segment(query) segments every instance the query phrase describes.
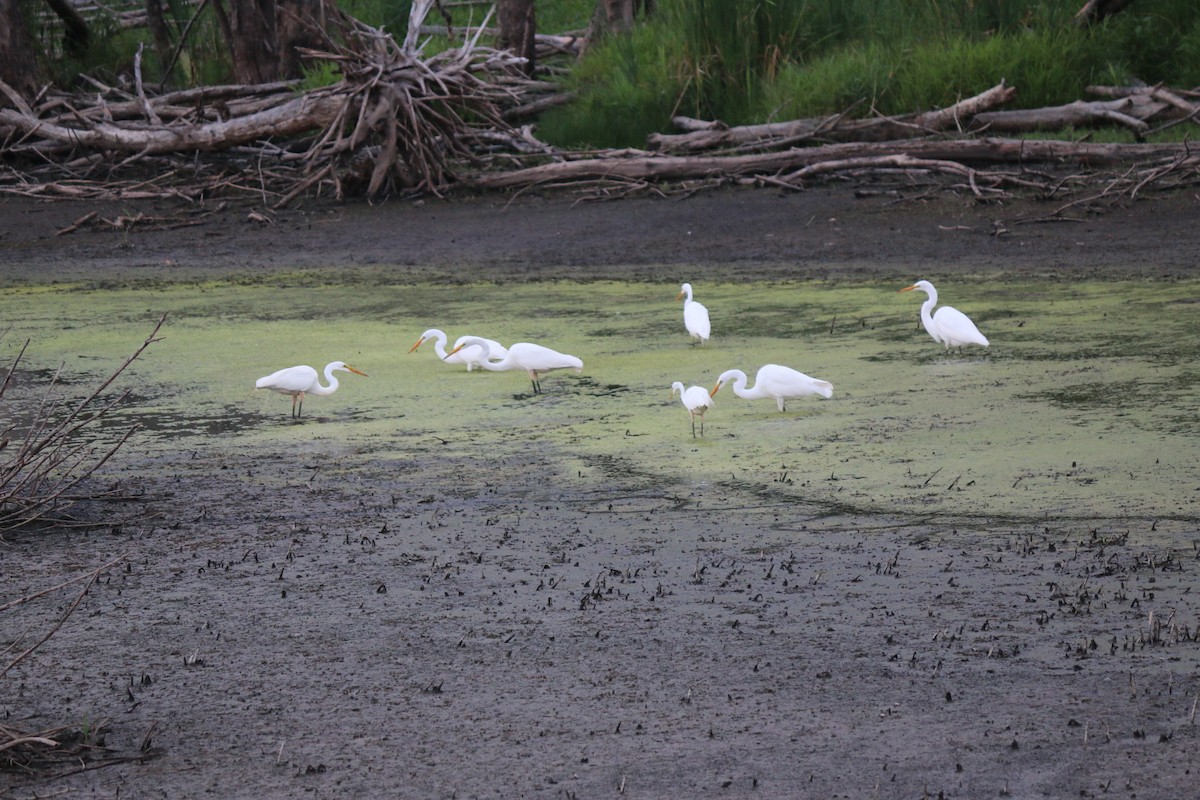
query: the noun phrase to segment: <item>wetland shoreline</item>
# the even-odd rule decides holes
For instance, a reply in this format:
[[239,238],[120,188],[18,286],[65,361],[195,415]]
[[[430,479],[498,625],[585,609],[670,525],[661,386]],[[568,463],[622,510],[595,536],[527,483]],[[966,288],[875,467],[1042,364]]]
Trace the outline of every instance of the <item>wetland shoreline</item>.
[[[108,719],[108,747],[135,755],[150,730],[155,758],[51,779],[0,773],[0,799],[64,792],[103,797],[922,797],[1183,797],[1195,787],[1196,699],[1200,694],[1197,499],[1185,486],[1200,470],[1161,421],[1182,481],[1170,507],[1133,508],[1097,518],[1089,501],[1009,515],[956,516],[920,503],[864,516],[848,501],[861,481],[837,456],[838,433],[800,441],[787,468],[736,451],[730,474],[645,468],[612,444],[647,442],[653,434],[591,405],[578,425],[569,418],[572,395],[603,398],[653,414],[668,401],[615,383],[588,356],[583,379],[548,377],[540,404],[549,435],[531,437],[521,421],[529,382],[520,375],[457,374],[439,386],[404,385],[405,410],[382,429],[380,375],[308,407],[303,425],[284,423],[287,401],[243,394],[197,403],[195,430],[164,413],[147,451],[128,445],[116,470],[147,494],[135,517],[111,529],[9,534],[2,545],[6,601],[128,552],[129,562],[93,588],[73,618],[33,657],[0,682],[0,715],[31,728]],[[272,292],[326,284],[384,315],[393,285],[417,287],[400,317],[451,298],[457,285],[510,285],[528,300],[544,283],[612,281],[676,285],[681,279],[747,287],[809,281],[908,285],[916,277],[1011,287],[1093,280],[1179,283],[1171,315],[1194,308],[1200,201],[1181,195],[1070,222],[1030,222],[1049,210],[1040,204],[894,203],[838,189],[796,194],[718,192],[689,199],[580,203],[558,197],[308,207],[261,226],[234,206],[183,228],[55,234],[89,211],[181,218],[191,210],[0,200],[0,267],[10,290],[71,284],[73,309],[104,293],[124,293],[131,314],[191,283],[203,293],[176,301],[195,318],[226,313],[240,326],[256,308],[217,310],[223,285],[266,283]],[[735,418],[801,438],[833,413],[818,407],[780,415],[723,397],[710,442],[684,439],[686,415],[666,411],[680,462],[739,447]],[[421,415],[451,391],[471,408],[494,386],[496,430],[461,415],[451,436]],[[943,360],[933,351],[911,357],[931,375],[983,382],[990,362]],[[1037,401],[1087,418],[1108,416],[1105,398],[1059,387]],[[61,604],[0,622],[3,643],[53,623]],[[182,321],[154,358],[179,361],[205,338]],[[883,412],[863,440],[895,438],[909,419]],[[1098,476],[1088,464],[1037,479],[1088,487]],[[1160,360],[1181,392],[1194,385],[1194,362]],[[897,460],[901,488],[930,491],[928,474]],[[249,373],[257,359],[210,349],[204,358]],[[623,351],[594,332],[608,325],[598,313],[579,325],[616,360]],[[568,286],[542,310],[558,320],[578,297]],[[623,321],[638,314],[629,300],[600,294]],[[435,367],[425,352],[403,366],[424,379]],[[868,385],[877,363],[852,352]],[[367,353],[393,331],[363,332]],[[946,470],[939,496],[965,490]],[[898,312],[915,325],[918,304],[898,302]],[[974,427],[921,423],[969,436]],[[881,324],[882,336],[916,336]],[[351,337],[355,321],[329,325]],[[1113,397],[1114,431],[1125,415]]]

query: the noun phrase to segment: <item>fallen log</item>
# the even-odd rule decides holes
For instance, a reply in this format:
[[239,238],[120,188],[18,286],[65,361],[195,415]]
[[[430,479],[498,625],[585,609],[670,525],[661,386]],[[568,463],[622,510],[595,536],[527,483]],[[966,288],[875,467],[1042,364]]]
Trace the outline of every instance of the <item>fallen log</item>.
[[984,112],[976,115],[971,124],[971,130],[1005,133],[1019,133],[1040,130],[1059,130],[1072,127],[1076,128],[1091,127],[1104,124],[1116,124],[1129,129],[1140,135],[1149,130],[1149,124],[1145,121],[1156,116],[1169,107],[1169,103],[1153,99],[1148,95],[1139,94],[1111,101],[1077,101],[1061,106],[1032,109]]
[[749,155],[665,156],[642,152],[615,158],[595,158],[563,161],[501,173],[485,173],[466,178],[464,185],[479,189],[497,189],[533,186],[538,184],[600,179],[669,181],[726,176],[772,175],[799,170],[828,161],[901,155],[929,161],[954,162],[965,165],[1022,165],[1038,163],[1094,167],[1137,161],[1188,157],[1193,153],[1186,144],[1102,144],[1039,140],[982,138],[969,140],[927,140],[874,143],[846,143]]
[[946,108],[918,114],[860,119],[846,119],[846,113],[824,117],[737,127],[729,127],[719,122],[709,122],[680,118],[674,120],[675,126],[689,132],[681,134],[651,134],[648,138],[648,146],[654,150],[673,153],[691,153],[712,149],[754,147],[759,149],[779,146],[784,141],[788,146],[816,142],[874,142],[919,137],[951,130],[961,130],[969,120],[985,110],[1010,101],[1016,94],[1016,89],[1003,83]]
[[36,136],[55,142],[85,147],[151,155],[178,152],[220,150],[262,139],[292,136],[331,124],[346,101],[336,93],[303,95],[281,105],[246,116],[203,124],[167,126],[126,127],[107,122],[98,122],[86,127],[69,127],[39,119],[35,116],[12,109],[0,108],[0,124],[8,125],[25,136]]

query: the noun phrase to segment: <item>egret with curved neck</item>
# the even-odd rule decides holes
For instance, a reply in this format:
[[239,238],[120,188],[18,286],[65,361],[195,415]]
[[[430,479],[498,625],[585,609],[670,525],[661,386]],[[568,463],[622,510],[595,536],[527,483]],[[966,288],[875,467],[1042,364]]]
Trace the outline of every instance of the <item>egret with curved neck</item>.
[[711,328],[708,309],[703,305],[693,299],[693,290],[690,283],[683,283],[677,299],[684,299],[684,318],[685,326],[694,344],[697,340],[701,344],[710,338]]
[[[409,351],[410,354],[415,351],[428,339],[434,339],[434,348],[437,355],[440,359],[450,364],[461,363],[466,364],[467,370],[471,371],[485,359],[481,348],[473,345],[465,347],[452,355],[445,350],[448,339],[447,335],[440,329],[427,329]],[[490,347],[490,358],[500,359],[507,355],[508,350],[498,342],[488,339],[484,339]]]
[[928,280],[921,280],[899,291],[903,292],[917,290],[927,293],[927,298],[921,307],[921,320],[924,327],[935,341],[944,344],[947,351],[952,347],[960,348],[965,345],[974,344],[985,347],[989,346],[989,341],[966,315],[952,307],[944,306],[933,312],[938,299],[938,292]]
[[785,412],[787,399],[816,395],[829,399],[833,393],[833,385],[828,381],[817,379],[791,368],[774,364],[766,364],[757,371],[754,387],[747,387],[748,379],[746,373],[738,369],[733,369],[723,372],[711,392],[714,396],[726,382],[733,380],[733,392],[739,397],[746,399],[757,399],[770,398],[774,399],[780,412]]
[[367,374],[341,361],[334,361],[325,366],[324,375],[329,385],[324,387],[320,384],[317,371],[311,366],[301,365],[283,369],[257,380],[255,389],[265,389],[292,396],[292,417],[298,419],[301,415],[305,394],[324,395],[333,394],[340,385],[333,373],[337,371],[347,371],[367,377]]
[[541,393],[540,376],[547,372],[560,369],[574,369],[578,374],[583,368],[583,361],[577,357],[559,352],[537,344],[522,342],[511,345],[502,359],[491,360],[491,348],[487,340],[480,337],[464,336],[459,339],[455,348],[447,355],[453,355],[466,347],[474,345],[482,349],[482,359],[477,365],[489,371],[525,370],[531,381],[534,395]]

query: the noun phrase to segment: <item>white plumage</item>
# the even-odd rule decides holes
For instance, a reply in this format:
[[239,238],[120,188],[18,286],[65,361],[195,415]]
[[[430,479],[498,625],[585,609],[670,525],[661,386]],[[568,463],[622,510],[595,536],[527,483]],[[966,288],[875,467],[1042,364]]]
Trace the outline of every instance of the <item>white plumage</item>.
[[341,361],[336,361],[328,363],[324,369],[324,376],[329,383],[327,387],[320,384],[317,371],[311,366],[301,365],[279,370],[256,381],[256,389],[266,389],[291,396],[293,401],[292,416],[297,419],[302,413],[303,400],[306,394],[329,395],[335,392],[340,385],[338,379],[333,375],[334,371],[347,371],[366,377],[365,373]]
[[491,360],[491,348],[487,340],[480,337],[464,336],[459,339],[455,349],[447,355],[452,355],[469,346],[479,346],[482,351],[482,360],[478,362],[478,366],[491,371],[525,370],[532,383],[534,395],[540,393],[540,376],[547,372],[560,369],[574,369],[577,373],[583,370],[583,361],[577,357],[559,352],[547,347],[531,343],[517,343],[510,346],[504,358],[499,360]]
[[682,382],[677,381],[672,384],[672,396],[679,394],[682,403],[689,413],[691,418],[693,439],[696,437],[696,417],[700,416],[701,426],[700,432],[703,436],[703,415],[708,408],[714,405],[711,393],[700,386],[685,387]]
[[[438,357],[447,363],[453,364],[460,363],[465,364],[470,372],[484,360],[482,348],[476,345],[467,346],[455,351],[453,355],[446,352],[445,347],[449,337],[440,329],[427,329],[408,353],[414,352],[428,339],[433,338],[435,351]],[[490,358],[501,359],[507,355],[507,349],[498,342],[490,339],[483,339],[490,346]],[[457,341],[462,343],[464,336]]]
[[690,283],[683,283],[677,299],[684,299],[684,324],[693,341],[705,342],[710,338],[711,328],[708,309],[703,305],[693,299],[693,290]]
[[938,292],[929,281],[921,280],[901,290],[903,292],[917,290],[925,292],[928,298],[921,306],[921,320],[926,330],[936,342],[943,343],[946,349],[972,344],[989,347],[989,341],[966,315],[952,307],[944,306],[932,313],[938,298]]
[[722,373],[712,391],[714,396],[727,381],[733,380],[733,390],[737,396],[746,399],[774,398],[779,411],[784,413],[787,399],[816,395],[829,399],[833,393],[833,385],[828,381],[817,379],[789,367],[773,364],[766,364],[757,371],[754,387],[747,387],[748,377],[742,370],[732,369]]

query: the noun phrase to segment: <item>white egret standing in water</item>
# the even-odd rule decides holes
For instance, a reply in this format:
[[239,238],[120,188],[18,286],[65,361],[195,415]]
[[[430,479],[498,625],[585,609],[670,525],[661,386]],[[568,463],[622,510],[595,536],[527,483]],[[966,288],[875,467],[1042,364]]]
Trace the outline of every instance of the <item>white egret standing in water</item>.
[[317,371],[311,366],[301,365],[279,370],[256,381],[256,389],[266,389],[291,396],[293,401],[292,418],[299,418],[302,412],[303,401],[306,394],[325,395],[333,394],[340,385],[338,379],[333,375],[334,371],[347,371],[367,377],[367,374],[341,361],[333,361],[324,367],[324,376],[329,383],[327,387],[320,384]]
[[[448,340],[447,336],[441,329],[428,329],[423,333],[418,341],[414,344],[409,353],[416,351],[425,341],[431,338],[435,339],[434,348],[438,357],[447,363],[465,363],[468,371],[472,371],[483,360],[482,349],[477,345],[466,346],[452,355],[446,352],[445,346]],[[501,359],[509,352],[500,343],[490,339],[483,339],[490,346],[490,358]]]
[[479,346],[482,351],[482,359],[477,365],[491,371],[525,370],[531,381],[534,395],[541,393],[540,384],[540,375],[550,371],[569,368],[574,369],[577,373],[582,371],[583,361],[577,357],[562,353],[540,345],[522,342],[511,345],[503,359],[491,361],[491,349],[487,339],[473,336],[464,336],[459,339],[455,348],[448,355],[452,355],[469,346]]
[[780,412],[784,412],[787,399],[815,395],[830,398],[833,392],[833,386],[830,382],[814,378],[788,367],[774,364],[766,364],[757,371],[754,387],[747,388],[748,378],[742,370],[732,369],[722,373],[711,393],[714,396],[727,381],[733,380],[733,390],[737,396],[747,399],[774,398]]
[[693,291],[690,283],[683,283],[677,299],[684,299],[684,320],[685,326],[693,341],[705,342],[710,338],[711,328],[708,309],[703,305],[693,299]]
[[960,347],[970,344],[989,346],[989,341],[966,315],[952,307],[944,306],[932,313],[938,298],[938,292],[929,281],[921,280],[912,285],[900,290],[901,292],[917,290],[927,293],[927,299],[921,307],[921,320],[926,330],[936,342],[943,343],[947,351],[952,347]]
[[708,408],[714,405],[710,392],[699,386],[685,387],[681,381],[675,381],[672,385],[672,397],[679,393],[683,405],[689,412],[691,419],[693,438],[696,438],[696,416],[700,417],[701,425],[700,434],[703,435],[703,415]]

